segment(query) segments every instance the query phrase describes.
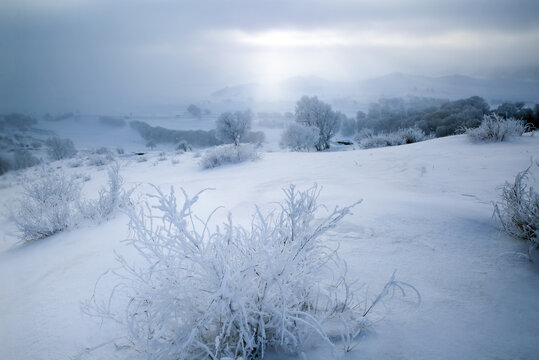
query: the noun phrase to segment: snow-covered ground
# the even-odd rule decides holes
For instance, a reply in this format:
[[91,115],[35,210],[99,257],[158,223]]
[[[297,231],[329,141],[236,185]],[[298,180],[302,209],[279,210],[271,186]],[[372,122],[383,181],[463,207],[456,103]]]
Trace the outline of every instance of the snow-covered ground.
[[[398,279],[413,284],[422,294],[422,304],[415,307],[413,297],[390,299],[375,314],[377,321],[353,352],[339,355],[347,359],[533,359],[539,357],[539,309],[539,267],[515,255],[514,251],[526,251],[526,245],[499,232],[492,214],[499,187],[539,157],[539,139],[538,135],[522,137],[506,143],[473,144],[464,136],[455,136],[404,146],[367,150],[314,153],[264,152],[260,160],[201,171],[195,153],[167,154],[167,160],[157,161],[157,151],[145,162],[137,162],[134,157],[120,158],[126,186],[138,185],[135,194],[150,192],[149,182],[168,190],[169,186],[182,187],[191,195],[204,188],[216,189],[204,194],[196,207],[202,215],[219,205],[226,207],[218,213],[216,220],[224,219],[229,211],[237,223],[248,222],[256,203],[263,208],[282,198],[281,189],[292,183],[303,189],[315,183],[324,186],[319,202],[328,206],[347,205],[361,199],[365,200],[327,236],[341,241],[340,255],[348,261],[350,277],[367,284],[372,294],[377,293],[396,269]],[[19,244],[13,223],[4,218],[0,224],[0,359],[107,359],[138,358],[131,350],[121,348],[123,328],[81,314],[80,303],[89,299],[99,275],[115,265],[114,250],[128,257],[135,252],[120,242],[127,237],[127,217],[119,213],[115,218],[99,225],[87,225],[29,244]],[[20,174],[9,173],[0,178],[0,197],[5,215],[20,195]],[[67,172],[91,174],[91,180],[85,183],[85,192],[92,195],[105,181],[106,172],[89,166],[70,168],[57,161]],[[308,359],[326,359],[329,353],[321,347],[307,354]]]

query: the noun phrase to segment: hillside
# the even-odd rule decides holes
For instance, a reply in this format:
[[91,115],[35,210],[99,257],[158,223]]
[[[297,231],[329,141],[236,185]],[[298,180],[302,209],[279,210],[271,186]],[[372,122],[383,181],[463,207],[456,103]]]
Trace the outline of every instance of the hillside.
[[[498,187],[539,156],[539,139],[537,135],[523,137],[506,143],[473,144],[464,136],[454,136],[408,145],[368,150],[314,153],[266,152],[259,161],[200,171],[196,154],[167,155],[167,160],[157,162],[158,152],[150,153],[148,162],[138,162],[129,155],[120,159],[126,187],[136,186],[135,195],[151,191],[150,182],[166,190],[171,186],[182,187],[191,195],[205,188],[215,188],[202,196],[196,208],[203,215],[220,205],[224,206],[214,219],[219,224],[230,212],[237,223],[248,223],[256,203],[264,210],[283,197],[281,189],[290,183],[304,189],[316,183],[324,187],[319,201],[330,209],[364,199],[327,237],[340,242],[340,254],[348,263],[350,277],[367,285],[370,294],[376,294],[396,269],[399,279],[415,286],[421,292],[422,304],[416,307],[414,297],[395,297],[376,310],[375,318],[379,319],[360,340],[360,345],[345,359],[443,359],[534,358],[538,355],[539,312],[534,311],[539,294],[539,273],[537,264],[525,261],[512,253],[526,250],[526,245],[500,233],[492,215],[492,202],[497,200]],[[134,252],[121,241],[127,237],[127,216],[119,213],[111,220],[98,225],[88,224],[30,244],[18,244],[13,224],[5,217],[0,222],[0,359],[144,359],[143,355],[126,348],[125,331],[116,325],[83,315],[79,305],[91,297],[98,276],[116,265],[114,250],[132,260]],[[22,174],[10,173],[0,178],[0,196],[4,214],[9,214],[20,195]],[[93,194],[105,182],[105,171],[88,166],[72,169],[62,162],[57,162],[66,172],[91,174],[91,180],[85,184],[84,191]],[[306,354],[309,359],[327,359],[327,349],[320,347]],[[104,291],[114,285],[106,280],[97,291]],[[284,357],[270,354],[268,359],[280,359]],[[176,165],[170,161],[174,156],[180,161]],[[25,174],[32,176],[34,169]]]

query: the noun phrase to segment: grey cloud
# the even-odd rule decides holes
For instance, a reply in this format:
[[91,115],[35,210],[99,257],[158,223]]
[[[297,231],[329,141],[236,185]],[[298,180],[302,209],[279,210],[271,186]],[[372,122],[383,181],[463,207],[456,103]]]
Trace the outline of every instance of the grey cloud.
[[[420,71],[425,68],[432,72],[456,71],[472,72],[481,57],[494,57],[481,66],[529,66],[537,62],[538,24],[539,3],[535,1],[354,1],[286,0],[268,1],[145,1],[141,0],[53,2],[21,0],[0,2],[0,95],[3,100],[2,108],[39,108],[73,106],[107,108],[145,102],[171,102],[202,95],[217,87],[235,82],[248,82],[253,70],[245,70],[245,63],[256,57],[256,50],[212,35],[237,30],[254,33],[278,29],[294,29],[304,31],[328,29],[344,32],[372,30],[378,33],[398,34],[404,36],[419,36],[468,32],[495,39],[503,34],[532,38],[529,44],[503,44],[521,56],[508,55],[500,49],[478,49],[481,53],[466,51],[456,54],[439,49],[433,54],[424,49],[415,53],[398,49],[384,49],[361,46],[330,54],[314,51],[321,58],[343,58],[340,66],[349,69],[351,79],[366,72],[379,74],[385,71]],[[301,58],[299,49],[282,50],[282,56]],[[323,74],[331,77],[331,65],[320,62],[312,69],[328,69]],[[354,62],[370,68],[354,71]],[[306,49],[302,56],[309,57]]]

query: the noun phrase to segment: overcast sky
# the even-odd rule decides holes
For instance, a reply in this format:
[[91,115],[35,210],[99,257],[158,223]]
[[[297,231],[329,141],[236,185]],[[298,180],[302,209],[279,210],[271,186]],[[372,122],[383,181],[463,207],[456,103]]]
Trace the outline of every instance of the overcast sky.
[[125,108],[131,105],[168,104],[196,100],[223,86],[251,82],[270,82],[297,75],[315,75],[332,80],[355,80],[396,72],[437,76],[457,73],[478,76],[524,70],[539,66],[539,1],[496,0],[410,1],[363,1],[341,0],[313,1],[251,1],[69,0],[1,0],[0,8],[0,110],[85,109]]

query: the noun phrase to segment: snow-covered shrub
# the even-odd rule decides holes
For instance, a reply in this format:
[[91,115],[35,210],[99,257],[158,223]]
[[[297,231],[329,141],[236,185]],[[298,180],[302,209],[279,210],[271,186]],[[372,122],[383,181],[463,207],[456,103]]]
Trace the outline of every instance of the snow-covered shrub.
[[506,182],[502,188],[501,201],[495,204],[494,214],[499,221],[504,231],[510,235],[529,242],[529,249],[528,254],[531,260],[531,251],[539,246],[539,195],[530,184],[530,167],[516,175],[513,183]]
[[19,201],[19,209],[12,217],[23,240],[30,241],[44,238],[66,229],[76,224],[79,220],[79,209],[78,207],[81,187],[74,177],[66,175],[62,172],[42,169],[36,181],[30,181],[27,177],[23,181],[23,193],[22,197]]
[[186,141],[185,140],[181,140],[176,146],[176,150],[182,152],[187,152],[192,150],[192,148],[190,144]]
[[429,139],[431,137],[429,137],[421,130],[417,128],[405,128],[407,129],[402,129],[396,132],[396,136],[400,138],[402,142],[402,144],[409,144],[424,141]]
[[124,152],[124,148],[120,147],[117,147],[116,149],[116,153],[119,155],[123,155],[125,151]]
[[239,145],[222,145],[211,148],[205,151],[200,161],[200,166],[204,169],[214,168],[223,165],[243,162],[251,160],[255,160],[259,158],[259,155],[254,145],[250,144],[243,144]]
[[408,128],[406,129],[401,129],[395,132],[374,134],[373,130],[362,131],[356,139],[361,147],[366,149],[369,148],[374,148],[390,146],[394,146],[414,143],[417,142],[424,141],[430,138],[422,130],[415,128]]
[[216,121],[216,132],[215,134],[216,138],[226,144],[228,143],[232,143],[237,146],[240,142],[247,134],[251,127],[252,117],[252,113],[249,109],[243,112],[237,111],[233,113],[229,112],[222,113]]
[[305,151],[314,150],[319,140],[319,128],[312,126],[305,126],[301,124],[297,123],[291,123],[285,130],[281,136],[280,145],[282,147],[290,148],[293,151]]
[[[317,204],[320,191],[316,186],[303,192],[291,187],[284,189],[285,198],[276,211],[265,214],[257,209],[249,228],[234,225],[230,215],[227,223],[211,232],[211,215],[204,220],[195,214],[193,209],[201,193],[191,198],[183,191],[184,203],[178,203],[173,187],[168,195],[156,188],[157,195],[151,196],[159,203],[152,207],[148,202],[140,210],[129,212],[132,238],[127,241],[138,251],[145,263],[139,267],[131,265],[131,261],[118,257],[122,269],[118,274],[122,283],[115,287],[110,300],[102,304],[95,301],[89,304],[89,310],[112,318],[127,326],[130,341],[151,359],[223,359],[227,357],[249,359],[262,358],[268,349],[295,354],[317,344],[331,342],[324,326],[327,321],[349,314],[358,304],[346,275],[346,264],[338,255],[334,246],[322,237],[326,231],[334,227],[349,213],[354,205],[335,209],[322,219],[315,219],[321,207]],[[125,296],[125,308],[119,313],[111,312],[110,303],[118,304],[118,296]],[[359,314],[358,323],[365,319]],[[354,328],[359,324],[349,324]]]
[[72,141],[69,139],[63,139],[56,137],[50,137],[45,142],[47,149],[48,154],[52,160],[60,160],[66,158],[70,158],[74,156],[77,152]]
[[489,114],[485,115],[479,127],[466,129],[466,133],[475,141],[498,142],[504,141],[511,137],[520,136],[526,131],[526,122],[512,118],[504,118],[496,114]]
[[376,134],[378,135],[374,135],[362,138],[359,142],[360,147],[365,149],[382,147],[391,146],[393,145],[393,142],[391,138],[386,134]]
[[28,150],[23,149],[19,149],[14,152],[13,159],[13,168],[16,169],[22,169],[34,166],[39,164],[40,160],[32,155]]
[[107,183],[107,187],[104,187],[99,191],[97,200],[93,200],[81,201],[80,206],[81,211],[84,217],[94,220],[100,221],[108,219],[113,212],[118,208],[126,206],[129,201],[129,197],[133,190],[125,191],[122,189],[123,179],[120,175],[120,165],[117,163],[113,163],[107,167],[108,182]]

